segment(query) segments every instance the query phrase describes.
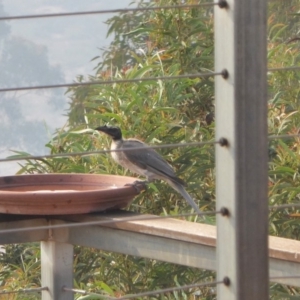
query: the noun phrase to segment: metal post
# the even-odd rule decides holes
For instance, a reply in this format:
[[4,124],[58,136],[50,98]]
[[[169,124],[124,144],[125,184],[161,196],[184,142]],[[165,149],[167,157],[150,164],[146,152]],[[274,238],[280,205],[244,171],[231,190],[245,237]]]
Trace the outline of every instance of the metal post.
[[73,294],[69,292],[64,291],[63,288],[64,286],[69,287],[73,287],[73,247],[71,244],[63,243],[52,241],[42,241],[41,244],[41,256],[42,278],[42,286],[48,287],[48,290],[42,291],[42,300],[73,300]]
[[229,212],[228,216],[217,215],[217,276],[219,281],[227,277],[226,284],[218,286],[218,300],[239,299],[247,300],[260,299],[268,299],[268,236],[267,165],[267,131],[266,36],[266,9],[267,1],[257,0],[227,0],[228,7],[215,6],[215,70],[219,71],[225,68],[228,72],[228,78],[217,77],[215,82],[216,100],[216,139],[224,138],[228,140],[228,145],[216,145],[217,193],[217,211],[223,207],[227,208]]

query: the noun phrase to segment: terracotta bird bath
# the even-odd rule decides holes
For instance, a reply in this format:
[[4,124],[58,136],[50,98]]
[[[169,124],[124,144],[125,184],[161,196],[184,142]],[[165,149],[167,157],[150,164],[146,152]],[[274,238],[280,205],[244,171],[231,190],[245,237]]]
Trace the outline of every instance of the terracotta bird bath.
[[133,199],[144,187],[142,186],[138,189],[131,185],[125,185],[134,183],[137,179],[132,177],[109,175],[73,174],[35,174],[33,175],[21,175],[0,177],[0,213],[30,215],[55,215],[78,214],[90,213],[123,208],[127,206]]

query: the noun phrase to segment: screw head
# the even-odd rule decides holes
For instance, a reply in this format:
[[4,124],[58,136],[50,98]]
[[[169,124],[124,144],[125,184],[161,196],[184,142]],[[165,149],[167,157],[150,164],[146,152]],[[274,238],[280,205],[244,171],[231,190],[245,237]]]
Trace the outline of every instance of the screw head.
[[226,207],[222,207],[220,210],[221,215],[224,216],[229,216],[229,211]]
[[222,138],[219,139],[219,142],[220,146],[225,147],[229,146],[229,143],[227,139],[222,137]]
[[226,277],[223,278],[223,282],[225,286],[229,286],[230,284],[230,278],[226,276]]
[[223,9],[224,8],[228,8],[228,4],[226,0],[219,0],[218,5],[219,7]]
[[229,75],[229,73],[227,69],[223,69],[221,72],[222,76],[224,79],[228,79]]

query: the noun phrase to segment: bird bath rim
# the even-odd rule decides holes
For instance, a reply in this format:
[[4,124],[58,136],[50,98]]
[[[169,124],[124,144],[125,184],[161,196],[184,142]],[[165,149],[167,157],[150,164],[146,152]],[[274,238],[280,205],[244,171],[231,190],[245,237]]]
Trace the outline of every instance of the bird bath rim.
[[136,178],[126,176],[94,174],[53,173],[55,174],[38,174],[26,175],[4,176],[0,177],[0,213],[30,215],[55,215],[80,214],[104,211],[125,208],[142,189],[140,191],[131,185],[136,181]]

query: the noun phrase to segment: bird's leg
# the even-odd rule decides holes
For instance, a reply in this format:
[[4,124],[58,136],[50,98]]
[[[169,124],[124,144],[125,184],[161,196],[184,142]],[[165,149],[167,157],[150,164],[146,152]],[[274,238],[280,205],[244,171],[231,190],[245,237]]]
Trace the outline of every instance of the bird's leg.
[[147,189],[146,183],[147,185],[148,181],[145,181],[137,180],[132,183],[128,183],[124,185],[127,186],[132,186],[139,194],[142,191]]

